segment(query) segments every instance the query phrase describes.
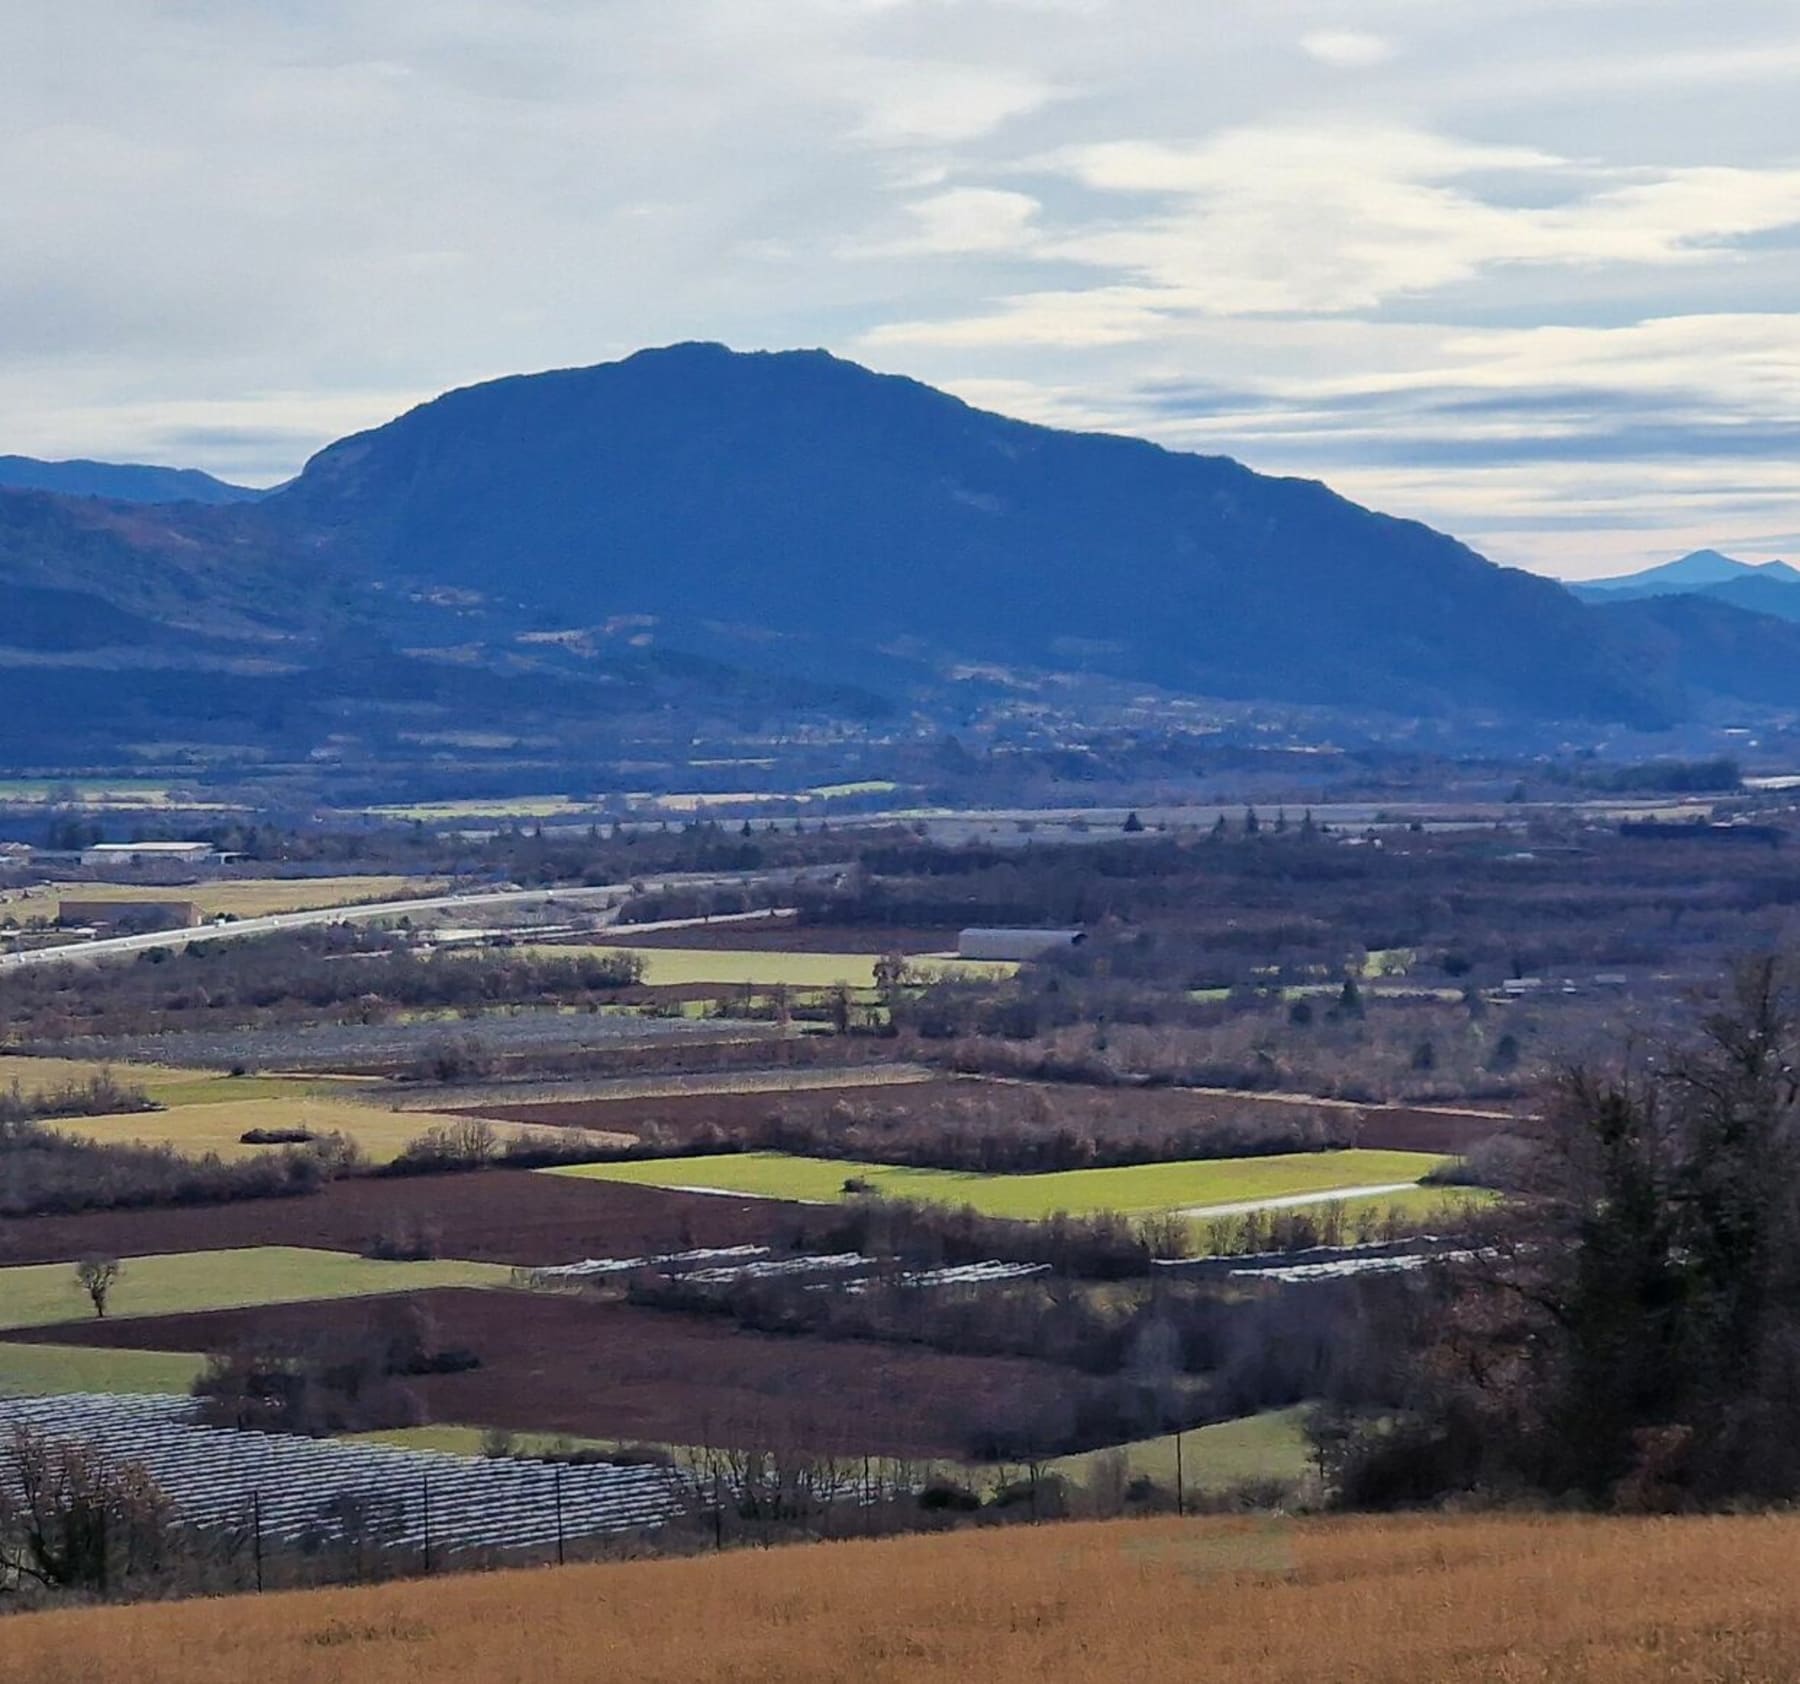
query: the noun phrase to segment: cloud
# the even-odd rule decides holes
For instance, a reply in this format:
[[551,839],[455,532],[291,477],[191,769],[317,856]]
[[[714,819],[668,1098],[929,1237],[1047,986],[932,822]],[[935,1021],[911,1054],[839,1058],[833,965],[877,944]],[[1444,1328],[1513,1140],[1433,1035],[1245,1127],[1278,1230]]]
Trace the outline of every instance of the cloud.
[[870,60],[837,67],[838,90],[863,108],[857,134],[870,143],[883,146],[962,142],[985,136],[1012,119],[1036,111],[1055,97],[1055,88],[1035,76],[1007,69],[926,61]]
[[89,0],[20,10],[0,82],[0,450],[171,459],[259,480],[284,477],[316,446],[452,384],[701,336],[749,347],[823,343],[1036,419],[1132,431],[1332,482],[1559,572],[1711,526],[1717,541],[1800,528],[1800,488],[1782,456],[1800,373],[1800,138],[1792,126],[1793,0],[1734,0],[1728,41],[1704,8],[1638,0],[1275,0],[1210,21],[1175,0],[324,0],[305,7],[247,7],[224,0]]
[[1393,55],[1392,45],[1381,36],[1354,30],[1317,30],[1300,37],[1300,47],[1305,54],[1319,62],[1340,69],[1368,68],[1383,63]]
[[1028,251],[1034,241],[1038,202],[1029,195],[1001,189],[958,187],[909,203],[905,208],[912,227],[899,238],[846,248],[853,255],[888,257],[896,255],[1010,253]]

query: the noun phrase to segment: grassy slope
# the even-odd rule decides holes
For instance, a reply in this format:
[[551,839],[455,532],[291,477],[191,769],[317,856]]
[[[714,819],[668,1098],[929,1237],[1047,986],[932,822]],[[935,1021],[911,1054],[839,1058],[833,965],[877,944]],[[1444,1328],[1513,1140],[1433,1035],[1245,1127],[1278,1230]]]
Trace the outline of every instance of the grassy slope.
[[583,1166],[553,1172],[665,1187],[699,1187],[818,1202],[841,1201],[846,1178],[862,1179],[886,1197],[973,1206],[987,1215],[1034,1218],[1060,1211],[1079,1213],[1106,1210],[1139,1213],[1416,1180],[1443,1160],[1432,1154],[1355,1150],[1227,1160],[1208,1160],[1016,1176],[914,1169],[764,1153]]
[[[505,1265],[448,1261],[384,1262],[331,1251],[289,1247],[259,1247],[237,1250],[172,1254],[126,1259],[108,1306],[109,1317],[116,1319],[416,1290],[440,1286],[504,1286],[512,1273]],[[44,1264],[0,1269],[0,1327],[18,1328],[49,1325],[82,1319],[91,1312],[70,1264]]]
[[729,1678],[739,1684],[962,1684],[1100,1684],[1149,1678],[1227,1684],[1767,1684],[1800,1676],[1800,1519],[1790,1516],[1625,1520],[1507,1516],[1289,1520],[1266,1517],[1053,1526],[431,1580],[364,1588],[17,1616],[6,1623],[0,1680],[101,1684],[319,1684],[682,1684]]
[[0,1394],[17,1395],[71,1393],[187,1393],[195,1377],[205,1368],[205,1357],[198,1353],[148,1351],[0,1342]]

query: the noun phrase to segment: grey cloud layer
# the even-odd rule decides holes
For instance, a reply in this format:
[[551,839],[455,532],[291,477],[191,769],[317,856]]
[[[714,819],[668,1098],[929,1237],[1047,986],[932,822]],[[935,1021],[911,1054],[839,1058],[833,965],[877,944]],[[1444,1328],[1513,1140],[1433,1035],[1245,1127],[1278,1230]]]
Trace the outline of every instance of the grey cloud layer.
[[1800,525],[1794,396],[1800,370],[1800,127],[1787,92],[1800,59],[1790,0],[1734,0],[1727,13],[1677,0],[1261,0],[317,0],[280,6],[207,0],[86,0],[26,9],[0,62],[0,449],[175,459],[254,479],[283,478],[311,446],[473,377],[612,357],[642,344],[703,335],[742,345],[824,344],[1034,418],[1131,429],[1282,471],[1326,475],[1348,492],[1449,527],[1512,562],[1583,574],[1702,540],[1765,550]]

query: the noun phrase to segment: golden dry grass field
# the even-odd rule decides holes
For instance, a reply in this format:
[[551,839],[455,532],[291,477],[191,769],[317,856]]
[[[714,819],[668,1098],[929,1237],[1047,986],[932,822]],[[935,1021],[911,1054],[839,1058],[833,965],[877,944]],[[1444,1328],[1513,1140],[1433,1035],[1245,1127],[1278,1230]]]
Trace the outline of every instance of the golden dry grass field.
[[168,900],[193,902],[206,918],[227,914],[239,918],[420,897],[444,892],[445,880],[393,875],[367,875],[298,879],[244,879],[169,885],[98,883],[63,884],[37,889],[8,903],[11,915],[20,919],[34,915],[57,918],[63,898],[87,902],[117,900]]
[[12,1684],[663,1684],[731,1679],[732,1684],[961,1684],[1134,1684],[1143,1679],[1228,1684],[1781,1684],[1800,1676],[1800,1520],[1789,1516],[1625,1521],[1517,1516],[1286,1521],[1274,1518],[1096,1523],[734,1553],[696,1559],[550,1569],[266,1597],[27,1615],[0,1623],[0,1681]]
[[[281,1149],[277,1146],[244,1143],[240,1137],[247,1131],[305,1129],[315,1133],[340,1132],[352,1138],[373,1163],[391,1162],[408,1143],[431,1129],[457,1123],[457,1118],[424,1111],[395,1111],[383,1105],[318,1093],[238,1098],[209,1091],[186,1103],[172,1103],[166,1110],[60,1120],[44,1126],[107,1144],[130,1142],[169,1146],[185,1155],[197,1157],[213,1153],[226,1160],[239,1159]],[[490,1125],[498,1141],[540,1135],[547,1131],[498,1121]],[[590,1130],[599,1139],[615,1144],[631,1144],[632,1136]],[[247,1085],[255,1079],[220,1078],[225,1084],[236,1080]]]

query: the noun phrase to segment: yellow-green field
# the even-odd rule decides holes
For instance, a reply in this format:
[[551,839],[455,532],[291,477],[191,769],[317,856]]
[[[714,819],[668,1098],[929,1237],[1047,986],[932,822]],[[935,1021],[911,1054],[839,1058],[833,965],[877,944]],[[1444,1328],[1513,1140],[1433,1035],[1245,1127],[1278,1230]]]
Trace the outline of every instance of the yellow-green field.
[[201,798],[195,791],[152,780],[119,779],[105,782],[23,779],[0,779],[0,805],[72,805],[92,809],[145,811],[149,810],[218,811],[240,810],[242,804]]
[[[1296,1481],[1311,1472],[1311,1451],[1303,1429],[1308,1407],[1304,1405],[1199,1427],[1182,1435],[1180,1466],[1185,1488],[1191,1492],[1217,1491],[1255,1480]],[[1122,1459],[1126,1478],[1145,1476],[1167,1490],[1175,1488],[1177,1469],[1176,1437],[1169,1435],[1057,1459],[1050,1464],[1051,1470],[1085,1486],[1092,1481],[1101,1462],[1111,1458]]]
[[[124,1259],[106,1308],[109,1320],[422,1290],[447,1286],[503,1287],[513,1275],[506,1265],[451,1261],[392,1262],[367,1259],[352,1254],[297,1247],[259,1247],[234,1250],[168,1254]],[[22,1329],[84,1319],[93,1313],[71,1264],[20,1265],[0,1270],[0,1327]]]
[[985,1215],[1037,1220],[1058,1212],[1144,1214],[1326,1193],[1338,1190],[1414,1182],[1448,1160],[1434,1154],[1357,1149],[1224,1160],[1204,1160],[1026,1175],[1001,1175],[880,1165],[767,1152],[572,1166],[547,1172],[669,1188],[696,1188],[826,1204],[846,1199],[845,1182],[856,1179],[882,1197],[973,1207]]
[[[687,986],[702,985],[826,989],[840,984],[863,991],[874,988],[877,955],[694,948],[633,948],[613,943],[534,947],[530,951],[540,955],[633,952],[644,961],[644,982],[651,986]],[[916,975],[982,981],[1002,979],[1016,973],[1017,964],[1001,961],[968,961],[951,958],[911,958],[907,964]]]
[[343,1098],[371,1085],[367,1078],[311,1074],[304,1076],[264,1075],[229,1076],[215,1071],[100,1060],[0,1055],[0,1093],[16,1087],[27,1098],[86,1083],[105,1072],[122,1087],[140,1090],[159,1104],[168,1107],[278,1099]]
[[152,1393],[185,1394],[205,1367],[205,1356],[195,1353],[0,1342],[0,1395],[91,1393]]
[[63,898],[87,902],[163,898],[193,902],[205,917],[229,916],[244,918],[441,894],[447,886],[444,880],[394,875],[363,875],[304,879],[246,879],[163,886],[112,883],[64,884],[37,890],[9,904],[10,914],[21,919],[39,911],[44,917],[58,917]]
[[[246,1131],[306,1128],[317,1133],[336,1131],[351,1137],[373,1163],[389,1162],[420,1134],[457,1120],[438,1113],[396,1111],[377,1104],[317,1094],[243,1099],[209,1089],[190,1103],[178,1103],[163,1111],[65,1119],[45,1126],[105,1143],[137,1142],[170,1147],[190,1157],[214,1153],[225,1159],[241,1159],[280,1148],[244,1143],[240,1138]],[[497,1122],[490,1125],[501,1141],[541,1133],[525,1125]],[[250,1079],[218,1077],[219,1082],[235,1087]],[[618,1143],[629,1143],[628,1135],[604,1136]]]
[[379,805],[363,809],[373,815],[408,822],[417,820],[424,823],[511,817],[532,818],[570,817],[594,813],[598,810],[594,804],[574,801],[564,796],[546,795],[529,795],[511,798],[454,800],[431,802]]

